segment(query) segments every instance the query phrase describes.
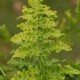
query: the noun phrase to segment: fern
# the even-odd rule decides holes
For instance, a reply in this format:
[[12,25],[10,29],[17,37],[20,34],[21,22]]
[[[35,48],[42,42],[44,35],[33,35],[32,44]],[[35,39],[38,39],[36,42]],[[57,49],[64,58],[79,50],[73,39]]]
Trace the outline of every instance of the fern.
[[[56,59],[49,59],[48,57],[50,54],[55,52],[58,53],[63,50],[66,51],[70,51],[71,49],[72,48],[60,40],[64,33],[61,33],[59,29],[56,28],[58,22],[55,21],[55,18],[57,18],[56,11],[53,11],[49,9],[51,8],[46,5],[43,5],[42,2],[44,0],[28,0],[29,5],[30,7],[23,6],[23,10],[22,11],[23,15],[20,17],[18,18],[21,18],[25,20],[25,22],[23,22],[16,26],[22,30],[23,31],[18,34],[17,34],[11,38],[11,41],[17,45],[17,47],[14,51],[14,53],[11,60],[13,64],[21,68],[18,72],[17,70],[17,74],[14,75],[11,80],[64,80],[67,74],[68,75],[72,77],[74,76],[74,74],[80,74],[80,72],[76,69],[75,69],[69,65],[62,66],[58,60]],[[21,62],[18,62],[19,61]],[[76,70],[76,73],[75,72]]]

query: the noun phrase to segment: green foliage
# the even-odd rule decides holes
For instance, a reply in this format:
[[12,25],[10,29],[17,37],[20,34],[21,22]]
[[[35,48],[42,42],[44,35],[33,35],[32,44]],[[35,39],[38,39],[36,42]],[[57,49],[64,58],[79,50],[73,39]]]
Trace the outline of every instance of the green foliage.
[[[10,36],[9,31],[7,29],[5,25],[1,26],[0,27],[0,41],[3,40],[1,41],[8,42],[10,38]],[[4,56],[2,55],[3,53],[1,50],[0,53],[0,59]]]
[[8,30],[5,25],[1,26],[0,27],[0,39],[5,41],[9,41],[10,37],[10,34]]
[[1,67],[0,68],[0,78],[1,80],[5,80],[6,75]]
[[80,0],[76,0],[76,4],[77,3],[75,8],[73,12],[72,13],[70,9],[66,11],[65,12],[65,16],[62,21],[63,22],[59,24],[61,24],[61,30],[64,34],[65,32],[65,34],[62,39],[64,40],[62,41],[65,41],[72,45],[73,44],[75,44],[75,41],[78,42],[80,38],[80,27],[79,29],[80,23]]
[[16,26],[22,30],[23,31],[18,34],[17,34],[11,38],[11,41],[17,45],[17,48],[13,51],[14,53],[11,60],[11,64],[15,65],[17,67],[22,68],[17,71],[17,74],[14,75],[11,80],[64,80],[67,74],[68,75],[71,77],[74,77],[74,75],[79,75],[80,73],[80,71],[79,71],[73,67],[69,65],[62,65],[59,60],[55,59],[49,59],[48,57],[50,54],[55,52],[58,53],[63,50],[66,51],[70,51],[71,49],[72,48],[60,40],[64,33],[61,33],[59,29],[56,28],[58,22],[55,21],[55,19],[57,16],[55,11],[50,10],[50,7],[49,7],[45,5],[41,4],[43,0],[28,0],[29,5],[30,7],[23,6],[22,14],[23,12],[23,14],[20,18],[21,18],[25,20],[25,21]]
[[[18,25],[16,26],[21,29],[21,33],[17,34],[11,38],[11,41],[16,44],[15,49],[12,51],[13,55],[10,63],[14,66],[16,67],[17,71],[12,67],[5,65],[0,62],[0,80],[80,80],[80,61],[76,62],[76,64],[75,64],[71,62],[71,64],[67,63],[64,64],[65,61],[63,59],[62,61],[54,58],[49,59],[51,58],[49,56],[53,53],[58,53],[64,50],[65,51],[70,51],[71,49],[71,47],[67,44],[65,43],[72,43],[72,40],[75,40],[79,35],[80,37],[80,27],[79,29],[80,23],[80,0],[77,0],[77,5],[74,11],[74,13],[71,13],[68,9],[65,13],[66,17],[63,20],[60,26],[61,26],[61,31],[56,27],[58,23],[58,21],[56,21],[56,18],[59,17],[55,14],[58,12],[50,10],[50,7],[46,6],[48,5],[43,5],[42,2],[44,0],[28,0],[29,7],[23,6],[22,14],[24,14],[18,18],[22,18],[24,21]],[[5,42],[9,42],[10,36],[9,32],[6,27],[5,25],[1,26],[0,27],[0,43],[1,41]],[[2,60],[4,56],[2,51],[0,48],[0,61]],[[14,77],[13,75],[14,73]]]
[[[5,57],[4,53],[0,48],[0,80],[10,80],[8,79],[9,75],[7,78],[7,74],[6,74],[9,69],[7,71],[8,66],[3,64],[2,61],[2,60],[6,59],[3,57]],[[6,26],[4,25],[2,26],[0,26],[0,44],[7,43],[9,43],[10,38],[10,34]],[[2,47],[1,44],[0,47]],[[3,67],[4,66],[6,67]],[[11,68],[10,67],[10,69],[11,69]]]
[[[0,27],[0,43],[1,41],[5,42],[9,42],[10,36],[10,34],[8,30],[5,25],[1,26]],[[2,51],[0,49],[0,59],[4,58],[2,57],[4,56]]]

